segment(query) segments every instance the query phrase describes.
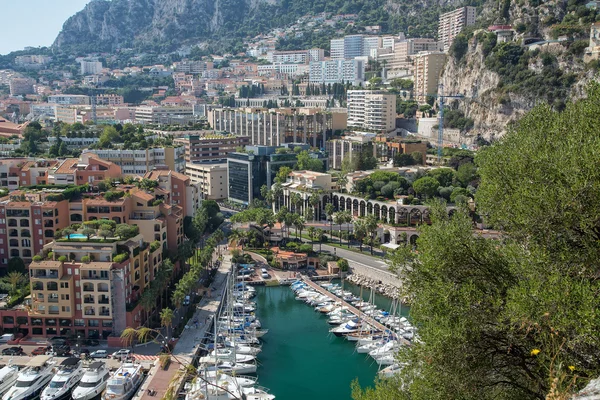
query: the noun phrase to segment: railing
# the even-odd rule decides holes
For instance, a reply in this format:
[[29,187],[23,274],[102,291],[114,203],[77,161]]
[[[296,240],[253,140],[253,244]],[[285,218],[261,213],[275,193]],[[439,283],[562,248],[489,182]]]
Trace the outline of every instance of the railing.
[[59,299],[57,298],[50,298],[50,296],[47,300],[48,303],[58,303],[59,301]]
[[109,304],[109,299],[101,299],[97,302],[100,304]]
[[[109,290],[107,287],[106,289],[102,288],[98,288],[97,291],[98,292],[102,292],[106,293],[110,291]],[[106,279],[108,279],[107,277]]]
[[85,292],[94,292],[94,288],[93,287],[89,288],[91,287],[85,287],[84,285],[83,290]]
[[94,316],[95,314],[95,312],[93,311],[86,311],[85,310],[84,315]]
[[58,275],[57,273],[55,274],[34,274],[34,278],[41,279],[58,279]]
[[49,311],[48,313],[52,315],[57,315],[61,312],[59,311]]
[[84,298],[84,303],[89,304],[94,304],[95,302],[93,298]]
[[110,312],[108,311],[100,311],[99,314],[101,316],[109,316],[110,314]]

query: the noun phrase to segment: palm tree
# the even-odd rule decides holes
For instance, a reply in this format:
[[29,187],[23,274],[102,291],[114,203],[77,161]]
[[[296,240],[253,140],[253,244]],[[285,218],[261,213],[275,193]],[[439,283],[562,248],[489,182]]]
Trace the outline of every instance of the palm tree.
[[244,236],[244,234],[241,230],[237,229],[233,229],[229,235],[229,245],[234,248],[241,244]]
[[359,241],[360,245],[360,250],[362,253],[363,242],[365,238],[366,238],[368,233],[366,228],[366,224],[364,218],[359,218],[354,224],[354,234],[357,240]]
[[174,316],[173,310],[169,308],[165,308],[161,310],[160,315],[161,326],[165,327],[167,331],[167,337],[170,337],[170,328],[172,327],[172,323]]
[[348,224],[347,227],[347,238],[348,236],[347,243],[349,249],[350,247],[350,224],[353,220],[353,217],[350,211],[344,211],[344,222]]
[[280,210],[280,201],[281,197],[283,194],[283,189],[280,183],[276,183],[272,188],[272,190],[276,203],[277,210]]
[[310,226],[307,228],[307,232],[311,241],[311,246],[314,245],[314,241],[316,229],[314,228],[316,227]]
[[318,239],[320,248],[319,249],[320,253],[322,250],[322,242],[321,238],[322,238],[324,231],[320,228],[316,230],[316,235]]
[[314,208],[314,212],[313,221],[317,218],[318,214],[318,210],[317,207],[320,203],[320,198],[319,194],[313,192],[309,198],[309,201],[310,205]]
[[17,290],[20,284],[26,280],[26,278],[24,274],[16,271],[12,271],[4,278],[5,282],[7,282],[11,287],[11,294],[14,294]]
[[303,217],[298,215],[297,215],[295,219],[293,224],[294,224],[296,231],[296,235],[298,238],[298,229],[300,232],[300,239],[302,235],[302,231],[305,227],[305,221]]
[[340,226],[339,233],[340,231],[340,238],[339,236],[340,242],[340,247],[342,244],[342,237],[341,233],[342,225],[345,221],[344,211],[339,211],[333,214],[333,219],[334,223]]
[[327,203],[325,207],[325,211],[328,219],[329,219],[330,223],[330,237],[332,233],[332,229],[333,215],[335,211],[335,209],[332,203]]
[[294,208],[294,212],[299,215],[299,210],[300,206],[304,203],[302,196],[298,193],[295,192],[290,195],[290,202],[293,204]]
[[287,236],[289,239],[289,231],[290,227],[294,224],[295,219],[298,215],[299,214],[291,213],[287,213],[285,216],[285,221],[284,221],[287,231]]
[[366,216],[364,219],[364,223],[366,231],[369,237],[370,251],[372,256],[373,252],[373,247],[375,240],[375,236],[378,225],[377,220],[375,216],[371,214],[371,215]]
[[344,193],[346,189],[346,186],[348,182],[347,174],[341,173],[338,175],[338,179],[337,181],[340,192]]

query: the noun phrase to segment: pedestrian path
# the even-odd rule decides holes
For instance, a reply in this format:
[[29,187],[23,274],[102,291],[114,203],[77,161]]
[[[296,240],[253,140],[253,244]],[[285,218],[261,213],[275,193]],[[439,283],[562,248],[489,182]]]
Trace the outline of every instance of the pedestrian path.
[[146,355],[134,354],[135,361],[136,360],[140,360],[153,361],[159,358],[155,355]]

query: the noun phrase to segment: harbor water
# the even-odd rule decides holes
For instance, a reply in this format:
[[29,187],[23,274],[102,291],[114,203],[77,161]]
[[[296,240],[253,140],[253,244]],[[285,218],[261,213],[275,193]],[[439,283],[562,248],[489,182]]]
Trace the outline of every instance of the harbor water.
[[[258,371],[260,385],[269,388],[271,393],[284,400],[312,400],[351,399],[351,382],[356,378],[363,387],[372,385],[379,367],[367,354],[356,354],[354,344],[330,334],[326,316],[314,311],[312,307],[296,299],[293,291],[287,286],[257,287],[257,314],[263,326],[270,331],[264,338]],[[391,300],[377,295],[375,301],[380,308],[389,309]],[[344,284],[347,290],[360,292],[359,288]],[[368,300],[368,292],[363,290],[363,294]]]

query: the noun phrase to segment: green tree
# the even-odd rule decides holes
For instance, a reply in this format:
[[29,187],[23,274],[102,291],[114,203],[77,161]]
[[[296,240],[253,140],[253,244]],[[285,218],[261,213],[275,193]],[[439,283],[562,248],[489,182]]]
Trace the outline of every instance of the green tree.
[[282,184],[286,182],[289,175],[292,171],[292,169],[291,168],[286,166],[282,166],[278,171],[274,180],[278,183]]
[[20,285],[26,281],[26,278],[24,274],[20,272],[14,271],[10,271],[6,277],[4,277],[4,281],[10,285],[11,291],[11,295],[15,294]]
[[438,181],[434,178],[429,176],[425,176],[416,180],[413,184],[413,188],[415,192],[419,195],[423,195],[429,198],[433,197],[437,192],[437,190],[440,185]]
[[166,337],[170,337],[171,336],[169,331],[172,327],[172,323],[174,318],[174,314],[172,309],[168,308],[165,308],[160,311],[160,316],[161,326],[162,326],[167,330]]
[[428,176],[435,178],[438,182],[440,186],[447,187],[452,185],[454,179],[455,173],[454,169],[448,168],[437,168],[428,172]]
[[409,154],[403,153],[399,153],[401,154],[396,154],[393,159],[393,164],[395,167],[399,167],[410,166],[415,164],[415,159]]
[[316,158],[311,157],[311,156],[307,150],[305,150],[298,153],[297,158],[297,163],[295,167],[296,170],[308,170],[318,172],[324,172],[323,162]]
[[475,165],[471,163],[466,163],[459,166],[456,174],[456,178],[464,188],[477,178],[477,169]]
[[424,164],[423,163],[423,154],[420,152],[415,152],[411,153],[411,156],[414,160],[415,164],[420,165]]
[[327,203],[325,206],[325,212],[329,221],[330,221],[330,236],[332,232],[333,215],[335,211],[334,205],[331,203]]
[[7,269],[8,273],[14,272],[25,273],[26,271],[25,264],[23,260],[19,257],[13,257],[11,258],[10,258],[7,264]]

